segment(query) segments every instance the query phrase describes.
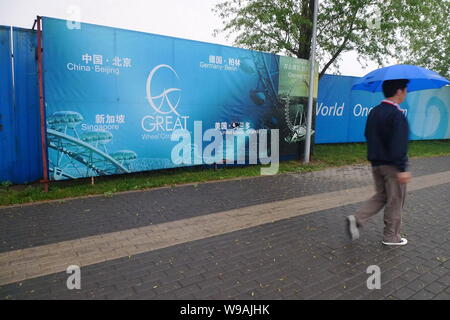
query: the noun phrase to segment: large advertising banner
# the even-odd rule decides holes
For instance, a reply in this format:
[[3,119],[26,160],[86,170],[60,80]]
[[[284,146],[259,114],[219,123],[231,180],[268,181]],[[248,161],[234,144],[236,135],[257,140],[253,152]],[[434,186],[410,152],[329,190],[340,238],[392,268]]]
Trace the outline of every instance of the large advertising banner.
[[[377,106],[384,97],[382,93],[373,93],[357,90],[350,90],[353,84],[359,77],[324,75],[319,82],[319,94],[316,107],[316,128],[315,143],[365,142],[364,129],[368,114],[373,107]],[[409,92],[407,98],[401,105],[410,125],[410,140],[450,139],[450,86],[438,89]]]
[[[241,146],[249,154],[248,135],[261,130],[279,129],[279,151],[282,159],[299,158],[299,144],[305,137],[306,108],[309,74],[309,61],[236,48],[82,23],[76,28],[64,20],[43,18],[44,76],[50,177],[55,180],[151,170],[207,163],[203,152],[210,142],[202,136],[206,129],[218,129],[225,139],[232,135],[237,137],[233,145],[224,144],[223,160],[236,160]],[[172,154],[179,141],[173,139],[172,133],[185,129],[192,135],[192,162],[175,163]],[[317,96],[317,80],[315,91]]]

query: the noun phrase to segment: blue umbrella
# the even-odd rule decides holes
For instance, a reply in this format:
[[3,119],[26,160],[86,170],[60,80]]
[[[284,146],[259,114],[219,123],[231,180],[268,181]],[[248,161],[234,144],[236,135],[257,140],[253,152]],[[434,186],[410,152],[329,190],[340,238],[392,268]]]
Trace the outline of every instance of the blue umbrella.
[[384,80],[405,79],[411,80],[410,81],[407,86],[408,92],[429,89],[439,88],[450,84],[450,81],[435,72],[422,67],[411,65],[395,65],[386,67],[375,70],[369,73],[354,83],[351,90],[363,90],[373,92],[382,92],[382,84]]

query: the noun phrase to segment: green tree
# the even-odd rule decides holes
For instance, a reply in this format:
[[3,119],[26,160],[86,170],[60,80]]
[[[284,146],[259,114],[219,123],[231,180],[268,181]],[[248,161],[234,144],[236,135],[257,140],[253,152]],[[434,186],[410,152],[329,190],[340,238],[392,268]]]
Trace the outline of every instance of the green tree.
[[[358,62],[365,66],[369,59],[375,61],[381,66],[393,59],[400,63],[417,64],[431,69],[445,76],[450,76],[450,18],[450,0],[320,0],[317,35],[317,59],[320,65],[320,78],[331,66],[338,67],[342,53],[353,50],[358,53]],[[227,38],[234,37],[234,45],[245,48],[292,56],[305,59],[309,59],[312,30],[312,16],[314,0],[223,0],[217,4],[213,10],[223,21],[223,27],[214,31],[215,34],[222,32],[226,34]]]

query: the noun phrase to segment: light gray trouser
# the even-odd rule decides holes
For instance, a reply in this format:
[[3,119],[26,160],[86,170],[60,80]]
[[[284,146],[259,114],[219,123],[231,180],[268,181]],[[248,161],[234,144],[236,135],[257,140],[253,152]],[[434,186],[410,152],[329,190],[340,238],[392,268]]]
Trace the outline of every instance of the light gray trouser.
[[401,240],[400,232],[402,211],[404,204],[406,192],[406,184],[400,184],[397,179],[397,173],[399,172],[395,166],[383,165],[381,166],[373,167],[372,170],[375,186],[376,194],[371,198],[359,209],[355,215],[356,221],[359,227],[363,227],[369,218],[376,214],[384,207],[384,232],[383,241],[388,242],[400,242]]

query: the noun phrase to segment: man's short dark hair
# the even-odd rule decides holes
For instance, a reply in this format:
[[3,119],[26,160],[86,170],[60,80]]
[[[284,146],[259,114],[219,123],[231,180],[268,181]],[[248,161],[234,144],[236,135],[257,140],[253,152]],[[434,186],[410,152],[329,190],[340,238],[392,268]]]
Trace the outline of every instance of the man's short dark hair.
[[384,95],[386,98],[391,97],[395,95],[398,89],[402,90],[406,88],[408,83],[411,82],[407,79],[397,79],[393,80],[387,80],[382,83],[382,88]]

